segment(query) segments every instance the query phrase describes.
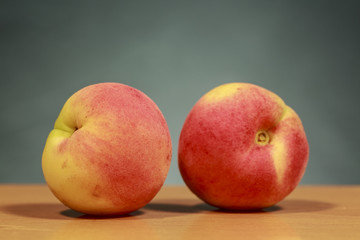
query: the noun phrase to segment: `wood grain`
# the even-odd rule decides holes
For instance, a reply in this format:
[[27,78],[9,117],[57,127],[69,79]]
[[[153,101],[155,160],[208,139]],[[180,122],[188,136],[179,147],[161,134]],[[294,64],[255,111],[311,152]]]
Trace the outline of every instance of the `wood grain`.
[[153,200],[145,207],[126,216],[109,218],[98,218],[73,211],[62,205],[51,193],[45,185],[0,185],[0,240],[15,239],[65,239],[69,240],[76,239],[216,239],[315,239],[360,239],[360,186],[300,186],[289,196],[275,206],[256,212],[227,212],[221,211],[204,203],[198,199],[184,186],[165,186]]

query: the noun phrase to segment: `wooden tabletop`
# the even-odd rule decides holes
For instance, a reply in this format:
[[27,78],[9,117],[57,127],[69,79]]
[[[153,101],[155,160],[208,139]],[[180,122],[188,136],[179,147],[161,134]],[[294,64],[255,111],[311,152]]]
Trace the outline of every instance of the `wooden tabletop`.
[[127,216],[112,218],[98,218],[75,212],[62,205],[51,193],[45,185],[8,185],[0,185],[0,240],[21,239],[64,239],[68,240],[77,239],[150,239],[246,239],[284,239],[288,240],[295,239],[360,239],[360,186],[300,186],[289,196],[275,206],[258,212],[224,212],[205,204],[198,199],[184,186],[165,186],[153,200],[145,207]]

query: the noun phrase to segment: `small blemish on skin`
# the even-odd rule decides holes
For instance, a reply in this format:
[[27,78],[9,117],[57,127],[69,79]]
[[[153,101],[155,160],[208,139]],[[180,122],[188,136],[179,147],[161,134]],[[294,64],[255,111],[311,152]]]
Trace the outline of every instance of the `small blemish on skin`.
[[67,144],[67,139],[64,139],[66,140],[62,141],[58,147],[58,150],[60,153],[64,152],[65,149]]
[[61,165],[62,169],[66,168],[67,166],[67,160],[65,160],[62,165],[62,167]]
[[100,192],[99,194],[100,189],[99,185],[96,185],[92,193],[92,197],[93,196],[97,198],[100,197]]

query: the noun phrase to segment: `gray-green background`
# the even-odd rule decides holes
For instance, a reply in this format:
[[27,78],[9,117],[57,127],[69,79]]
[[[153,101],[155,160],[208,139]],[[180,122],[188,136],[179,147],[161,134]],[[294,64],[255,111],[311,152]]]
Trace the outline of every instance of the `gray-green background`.
[[173,153],[172,163],[166,184],[183,184],[177,166],[177,143],[182,124],[191,107],[204,93],[221,84],[229,82],[248,82],[257,84],[275,92],[297,111],[303,122],[310,145],[310,155],[308,167],[302,183],[309,184],[360,184],[360,116],[359,112],[360,68],[360,1],[168,1],[0,1],[0,135],[0,182],[30,183],[44,182],[41,167],[41,157],[46,138],[63,104],[75,91],[89,84],[112,81],[127,84],[144,92],[158,104],[168,122],[173,142]]

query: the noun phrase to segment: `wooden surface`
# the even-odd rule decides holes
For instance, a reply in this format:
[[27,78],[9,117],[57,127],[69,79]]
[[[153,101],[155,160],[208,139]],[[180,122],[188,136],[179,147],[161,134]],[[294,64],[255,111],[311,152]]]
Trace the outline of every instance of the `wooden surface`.
[[288,240],[295,239],[360,239],[360,186],[300,186],[284,200],[273,207],[257,212],[223,212],[205,204],[199,200],[184,186],[166,186],[159,193],[147,206],[127,216],[112,218],[97,218],[81,214],[70,210],[57,201],[45,185],[0,185],[0,240],[17,239],[64,239],[68,240],[77,239],[183,239],[268,239],[284,239]]

